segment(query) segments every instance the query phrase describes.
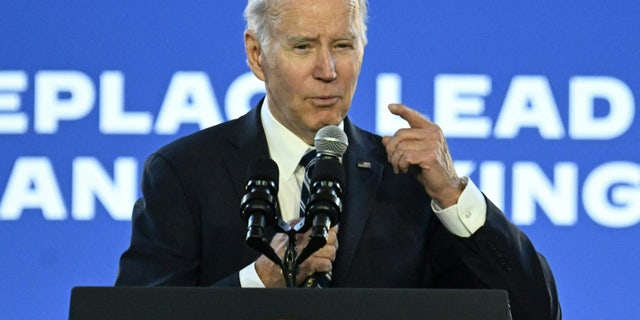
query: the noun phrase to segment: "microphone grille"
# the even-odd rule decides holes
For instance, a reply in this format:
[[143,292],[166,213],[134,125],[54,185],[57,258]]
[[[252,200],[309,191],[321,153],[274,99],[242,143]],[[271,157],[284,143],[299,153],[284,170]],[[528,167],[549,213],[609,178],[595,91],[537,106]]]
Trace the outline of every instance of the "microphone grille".
[[332,155],[338,157],[342,157],[346,150],[348,146],[348,139],[346,135],[343,130],[336,126],[330,125],[322,128],[317,132],[314,140],[314,144],[318,153],[321,154],[327,154]]

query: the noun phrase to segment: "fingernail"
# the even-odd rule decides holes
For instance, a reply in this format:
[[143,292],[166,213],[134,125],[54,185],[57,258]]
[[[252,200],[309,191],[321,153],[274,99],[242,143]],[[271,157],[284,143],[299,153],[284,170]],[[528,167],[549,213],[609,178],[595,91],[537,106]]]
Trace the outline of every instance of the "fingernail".
[[396,111],[398,107],[397,104],[389,104],[388,107],[390,111]]

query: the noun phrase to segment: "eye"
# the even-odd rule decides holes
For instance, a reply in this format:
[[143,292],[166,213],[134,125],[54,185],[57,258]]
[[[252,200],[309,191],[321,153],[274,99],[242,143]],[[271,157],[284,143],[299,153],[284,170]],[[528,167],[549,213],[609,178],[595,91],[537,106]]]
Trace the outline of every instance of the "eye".
[[334,46],[338,49],[352,49],[354,48],[354,44],[351,42],[339,42]]
[[294,46],[294,50],[299,51],[305,51],[309,49],[310,49],[310,45],[306,43],[301,43],[303,44],[298,44]]

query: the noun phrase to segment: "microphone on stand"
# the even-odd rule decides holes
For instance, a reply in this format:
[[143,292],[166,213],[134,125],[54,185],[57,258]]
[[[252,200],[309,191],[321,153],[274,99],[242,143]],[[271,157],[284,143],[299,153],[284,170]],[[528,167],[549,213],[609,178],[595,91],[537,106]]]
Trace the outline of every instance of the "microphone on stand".
[[345,174],[344,169],[339,162],[329,159],[319,159],[314,166],[313,174],[310,185],[310,198],[307,205],[305,220],[305,224],[307,228],[311,228],[311,234],[308,242],[298,257],[299,261],[303,261],[314,252],[326,245],[328,233],[330,228],[338,224],[342,210],[342,196],[344,188]]
[[277,165],[273,160],[266,158],[260,158],[253,161],[249,166],[247,172],[247,181],[245,189],[245,193],[241,200],[240,210],[242,219],[247,223],[247,228],[246,241],[250,247],[263,254],[275,262],[280,261],[280,259],[269,244],[265,234],[265,227],[268,225],[274,225],[276,217],[277,203],[278,183],[279,171]]

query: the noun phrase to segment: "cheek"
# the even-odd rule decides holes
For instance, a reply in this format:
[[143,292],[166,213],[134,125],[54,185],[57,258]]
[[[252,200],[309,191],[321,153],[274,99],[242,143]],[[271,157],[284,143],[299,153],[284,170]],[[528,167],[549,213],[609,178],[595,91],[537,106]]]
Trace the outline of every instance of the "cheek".
[[283,94],[290,97],[294,97],[296,92],[305,92],[303,91],[305,81],[304,77],[298,72],[283,72],[278,79],[279,85],[280,90],[284,90]]
[[292,62],[290,58],[279,56],[277,58],[270,61],[269,66],[268,75],[270,75],[271,80],[269,84],[274,88],[281,90],[288,90],[296,87],[301,80],[300,77],[300,71],[302,67]]
[[353,61],[353,59],[344,62],[339,68],[339,75],[342,75],[342,79],[346,84],[348,83],[354,86],[357,81],[360,71],[361,65],[359,61]]

